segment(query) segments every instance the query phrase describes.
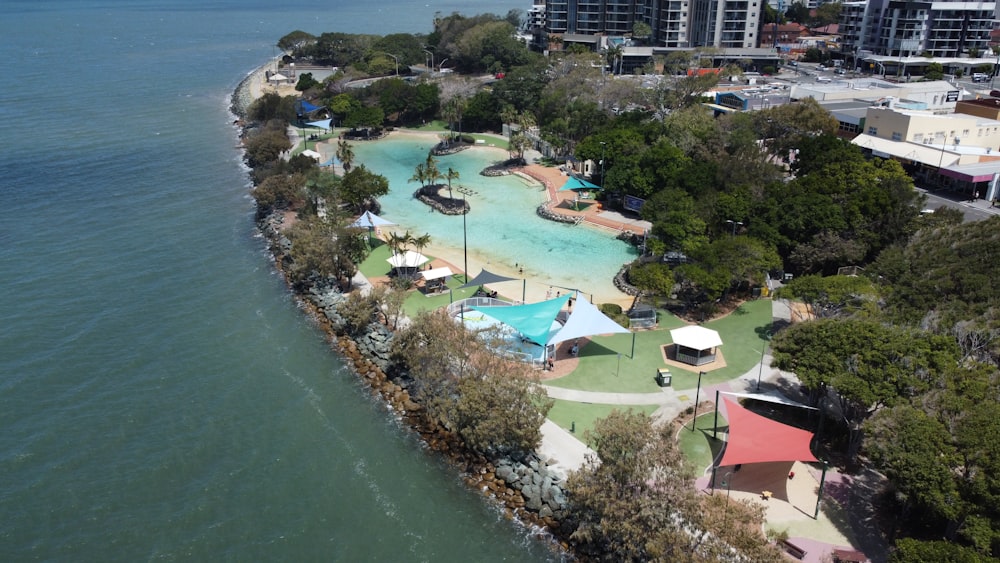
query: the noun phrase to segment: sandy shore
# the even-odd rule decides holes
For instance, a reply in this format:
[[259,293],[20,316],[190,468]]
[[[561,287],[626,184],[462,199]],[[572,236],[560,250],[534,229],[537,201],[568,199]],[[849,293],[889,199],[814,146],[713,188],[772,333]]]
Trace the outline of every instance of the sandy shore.
[[[547,280],[533,276],[532,272],[522,273],[513,265],[493,261],[490,256],[469,252],[467,261],[471,276],[475,276],[484,268],[495,273],[520,279],[525,276],[528,280],[527,284],[515,281],[498,284],[495,289],[509,298],[520,300],[524,291],[526,302],[537,302],[545,299],[550,291],[552,297],[559,288],[551,286]],[[244,80],[239,89],[248,104],[250,100],[258,98],[266,93],[276,92],[282,95],[295,95],[294,85],[269,85],[265,77],[266,71],[275,67],[272,61],[255,70]],[[631,305],[633,299],[616,289],[611,280],[590,280],[585,272],[581,272],[579,286],[587,288],[596,303],[616,303],[626,308]],[[424,252],[451,264],[453,272],[460,273],[465,262],[462,248],[433,242]],[[442,132],[396,129],[389,134],[389,138],[429,139],[438,140]],[[315,150],[321,154],[324,162],[335,156],[337,138],[315,143]],[[488,145],[470,147],[465,150],[497,152],[498,157],[505,158],[508,152],[500,147]],[[528,165],[534,168],[545,168],[535,165]],[[607,236],[613,236],[613,232],[607,231]]]
[[[524,278],[528,280],[526,285],[519,281],[505,282],[493,288],[510,299],[521,300],[523,292],[526,302],[537,302],[545,299],[548,292],[553,296],[561,288],[551,285],[551,281],[534,272],[523,272],[513,265],[495,261],[495,257],[470,251],[468,255],[468,265],[470,277],[475,277],[483,268],[498,274],[520,279]],[[624,294],[614,287],[612,280],[595,280],[588,277],[585,271],[578,276],[578,287],[585,287],[596,303],[615,303],[627,308],[632,304],[633,298]],[[458,273],[463,271],[465,262],[462,247],[433,241],[423,252],[448,263],[453,272]],[[402,139],[438,140],[441,136],[441,132],[433,131],[420,131],[409,129],[398,129],[389,133],[388,138]],[[326,160],[336,153],[336,138],[317,143],[316,149]],[[470,147],[465,151],[489,151],[495,153],[499,159],[507,157],[507,150],[489,144]],[[600,233],[605,236],[614,236],[615,232],[604,229]],[[383,230],[383,239],[387,233],[398,229],[391,227]],[[544,169],[538,165],[529,165],[530,167]],[[582,228],[596,228],[589,225]]]

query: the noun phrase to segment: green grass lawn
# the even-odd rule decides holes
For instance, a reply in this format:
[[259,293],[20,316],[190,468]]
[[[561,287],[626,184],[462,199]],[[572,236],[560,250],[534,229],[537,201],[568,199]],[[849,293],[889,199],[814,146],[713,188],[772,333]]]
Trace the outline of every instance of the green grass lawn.
[[376,238],[372,238],[373,250],[369,255],[358,267],[360,272],[369,279],[374,277],[385,276],[390,272],[391,267],[386,260],[391,256],[389,246],[382,241]]
[[479,287],[471,287],[463,289],[457,288],[465,283],[461,275],[447,279],[446,285],[452,291],[429,296],[418,290],[412,290],[403,305],[404,314],[413,319],[420,311],[431,311],[446,306],[453,301],[458,301],[472,296]]
[[[577,368],[567,376],[546,383],[551,386],[600,392],[660,393],[655,377],[658,368],[667,367],[662,355],[662,346],[671,342],[668,330],[685,325],[681,320],[665,312],[660,312],[658,330],[637,332],[633,334],[622,334],[596,337],[580,350],[580,362]],[[763,345],[772,320],[771,300],[758,300],[745,303],[729,316],[704,324],[720,333],[727,367],[706,374],[702,379],[702,386],[718,383],[741,376],[759,363]],[[577,436],[592,427],[595,420],[605,417],[615,408],[626,409],[630,407],[558,401],[549,414],[549,418],[568,430],[575,424]],[[465,281],[460,275],[447,281],[450,292],[429,296],[417,290],[412,290],[403,305],[404,313],[411,318],[424,310],[434,310],[472,295],[477,288],[458,289]],[[689,436],[682,436],[682,447],[697,471],[711,463],[711,446],[700,430]],[[389,247],[380,241],[375,241],[376,247],[358,269],[369,278],[387,275],[390,269],[386,260],[389,256]],[[673,387],[678,390],[693,390],[697,384],[698,375],[697,368],[685,369],[670,366]],[[649,414],[656,410],[655,404],[633,407]],[[699,418],[699,430],[704,423],[711,430],[711,419]]]
[[479,140],[483,140],[487,146],[491,145],[505,150],[509,150],[509,143],[507,139],[491,135],[475,134],[465,134]]
[[[660,315],[658,329],[635,333],[635,350],[632,358],[632,335],[623,334],[596,337],[580,350],[580,364],[571,374],[547,383],[553,386],[599,392],[650,393],[659,392],[654,378],[658,368],[669,367],[663,360],[662,345],[671,343],[669,330],[685,325],[682,321],[671,315],[665,313]],[[730,315],[703,325],[718,331],[723,342],[722,351],[728,366],[706,374],[701,381],[703,386],[721,382],[741,376],[759,363],[765,334],[772,320],[771,300],[758,300],[745,303]],[[698,368],[685,369],[669,366],[673,378],[672,385],[676,390],[692,389],[697,386]]]
[[411,128],[419,131],[436,132],[444,132],[448,131],[448,122],[441,120],[433,120],[418,127]]
[[643,412],[650,415],[658,408],[654,405],[630,406],[594,404],[568,401],[556,400],[547,417],[561,427],[567,430],[573,430],[576,437],[584,442],[584,432],[593,429],[594,421],[607,417],[613,410],[626,411],[630,409],[639,412]]
[[[449,278],[446,285],[454,291],[450,292],[429,296],[418,290],[412,290],[403,305],[404,313],[411,318],[423,310],[433,310],[447,305],[453,300],[463,299],[470,296],[475,292],[476,288],[457,289],[466,282],[461,274],[454,277]],[[359,266],[359,271],[369,279],[388,275],[391,269],[387,260],[390,256],[390,249],[382,240],[374,239],[374,248],[367,258]],[[433,259],[432,255],[427,257]]]
[[719,439],[713,439],[714,410],[704,414],[700,414],[697,418],[694,432],[691,431],[690,423],[680,430],[678,435],[681,451],[696,475],[701,476],[705,469],[710,466],[722,447],[721,432],[727,429],[727,422],[720,412],[719,417]]

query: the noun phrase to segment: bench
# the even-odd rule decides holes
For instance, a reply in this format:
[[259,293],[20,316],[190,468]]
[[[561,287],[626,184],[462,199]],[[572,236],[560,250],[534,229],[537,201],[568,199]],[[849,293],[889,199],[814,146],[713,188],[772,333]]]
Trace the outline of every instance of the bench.
[[798,559],[803,559],[806,553],[806,551],[800,547],[792,543],[787,540],[779,540],[779,546],[781,547],[788,553],[794,557]]

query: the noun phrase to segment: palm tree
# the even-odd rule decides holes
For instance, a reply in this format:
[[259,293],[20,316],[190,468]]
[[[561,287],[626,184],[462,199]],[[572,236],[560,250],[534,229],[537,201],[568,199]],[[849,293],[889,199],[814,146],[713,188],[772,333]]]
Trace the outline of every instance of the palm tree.
[[462,127],[462,119],[464,112],[467,108],[468,104],[468,99],[458,96],[453,98],[451,102],[454,107],[454,114],[458,122],[458,133],[459,141],[461,141]]
[[452,179],[459,179],[460,175],[459,172],[450,167],[449,167],[446,174],[443,176],[448,180],[449,199],[453,199],[452,192]]
[[428,179],[428,175],[426,167],[422,162],[416,166],[414,175],[407,182],[420,182],[422,189],[426,184]]
[[450,139],[453,135],[453,124],[457,117],[457,109],[452,103],[446,103],[441,109],[441,116],[447,121],[449,130],[452,132],[449,136]]
[[[623,55],[623,48],[618,45],[612,45],[607,48],[605,53],[607,61],[611,68],[611,73],[612,75],[620,73],[620,62]],[[616,72],[616,65],[618,68],[618,72]]]
[[400,235],[393,231],[389,233],[388,237],[386,239],[386,243],[389,247],[392,255],[396,255],[402,252],[408,237],[408,233],[405,235]]
[[411,237],[411,243],[415,246],[418,253],[422,253],[422,251],[431,241],[431,236],[427,233],[426,233],[418,237]]
[[517,121],[517,117],[518,113],[516,109],[511,105],[505,104],[499,113],[501,120],[503,124],[508,125],[508,130],[509,134],[512,133],[511,129],[509,126]]
[[443,176],[437,166],[438,161],[433,156],[430,152],[425,163],[426,179],[428,183],[433,183],[442,178]]
[[354,155],[353,150],[350,144],[343,140],[338,142],[336,156],[341,162],[345,173],[350,171],[353,163]]

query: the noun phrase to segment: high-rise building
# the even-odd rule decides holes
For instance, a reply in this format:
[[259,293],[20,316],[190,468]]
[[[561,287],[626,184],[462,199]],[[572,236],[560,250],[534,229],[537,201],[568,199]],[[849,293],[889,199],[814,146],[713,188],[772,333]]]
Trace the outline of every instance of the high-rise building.
[[845,3],[841,18],[842,51],[847,52],[870,52],[877,55],[901,57],[923,55],[934,57],[959,57],[965,55],[986,54],[997,7],[996,1],[969,2],[950,0],[928,2],[892,0],[865,0]]
[[640,22],[648,24],[652,30],[651,42],[654,47],[687,48],[710,46],[725,48],[752,48],[756,46],[760,14],[764,0],[546,0],[544,28],[547,33],[594,35],[624,35],[632,33],[634,24]]

